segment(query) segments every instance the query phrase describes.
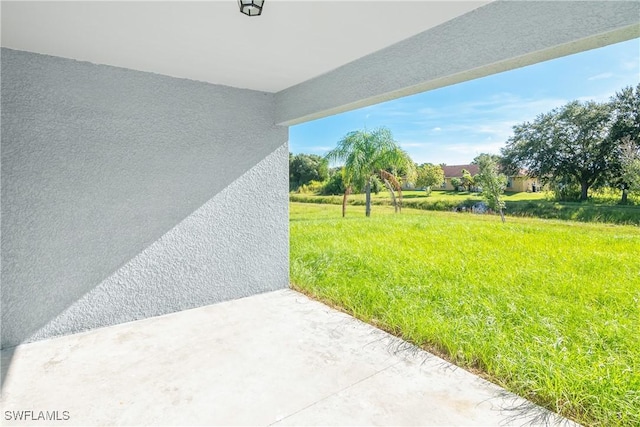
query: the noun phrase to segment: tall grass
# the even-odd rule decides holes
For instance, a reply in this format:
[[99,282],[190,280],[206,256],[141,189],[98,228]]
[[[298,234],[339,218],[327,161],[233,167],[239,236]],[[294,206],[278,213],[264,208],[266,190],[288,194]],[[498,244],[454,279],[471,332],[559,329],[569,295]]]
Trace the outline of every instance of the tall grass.
[[572,419],[593,426],[640,425],[640,230],[635,227],[515,218],[503,225],[496,217],[409,210],[395,216],[388,207],[375,207],[371,218],[365,218],[361,208],[354,206],[343,220],[338,206],[291,203],[291,282],[300,290],[447,358],[458,365],[480,371],[491,380],[520,395]]

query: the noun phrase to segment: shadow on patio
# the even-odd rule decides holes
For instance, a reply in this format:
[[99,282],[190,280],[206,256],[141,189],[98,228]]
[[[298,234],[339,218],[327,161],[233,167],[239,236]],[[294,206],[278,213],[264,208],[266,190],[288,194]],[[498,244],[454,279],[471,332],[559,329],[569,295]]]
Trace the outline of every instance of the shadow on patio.
[[[507,392],[502,389],[384,332],[341,313],[292,290],[281,290],[200,308],[23,345],[3,352],[3,359],[14,353],[2,396],[3,415],[7,425],[32,424],[38,416],[69,419],[52,423],[61,425],[436,425],[532,425],[572,423]],[[34,411],[30,416],[20,411]],[[26,421],[15,421],[21,415]]]

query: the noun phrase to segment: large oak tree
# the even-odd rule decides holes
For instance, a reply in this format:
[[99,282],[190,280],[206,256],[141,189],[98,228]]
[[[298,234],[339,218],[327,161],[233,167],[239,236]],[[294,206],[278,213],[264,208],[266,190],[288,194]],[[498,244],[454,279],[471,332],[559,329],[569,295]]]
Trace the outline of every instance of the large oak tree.
[[539,115],[534,121],[514,126],[514,134],[507,142],[506,146],[502,151],[505,163],[511,171],[526,169],[530,175],[538,177],[542,182],[560,181],[577,183],[580,187],[580,199],[586,201],[590,187],[605,183],[615,161],[615,141],[609,137],[611,118],[611,105],[607,103],[585,102],[573,101],[548,113]]
[[622,203],[626,203],[629,190],[640,190],[640,83],[635,89],[631,86],[624,88],[611,99],[611,103],[613,110],[613,121],[609,137],[616,143],[616,162],[612,168],[612,182],[617,184],[622,190]]

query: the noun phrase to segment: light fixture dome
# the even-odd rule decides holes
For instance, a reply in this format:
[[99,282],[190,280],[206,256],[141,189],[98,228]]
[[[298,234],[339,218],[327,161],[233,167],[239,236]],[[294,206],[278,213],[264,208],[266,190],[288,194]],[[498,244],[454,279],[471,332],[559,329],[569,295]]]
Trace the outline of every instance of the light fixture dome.
[[262,12],[263,7],[264,3],[264,0],[237,0],[240,8],[240,12],[248,16],[259,16]]

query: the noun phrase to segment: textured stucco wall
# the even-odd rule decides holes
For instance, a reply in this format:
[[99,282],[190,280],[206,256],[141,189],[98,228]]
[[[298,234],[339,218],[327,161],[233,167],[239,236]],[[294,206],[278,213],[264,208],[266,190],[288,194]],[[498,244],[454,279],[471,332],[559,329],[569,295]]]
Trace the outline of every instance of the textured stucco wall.
[[640,2],[634,1],[495,1],[473,11],[381,50],[356,60],[334,70],[279,92],[276,96],[277,123],[292,125],[346,111],[524,66],[640,36]]
[[273,95],[24,52],[2,49],[2,162],[1,166],[2,248],[2,345],[6,347],[26,341],[142,318],[288,286],[287,127],[273,125]]

